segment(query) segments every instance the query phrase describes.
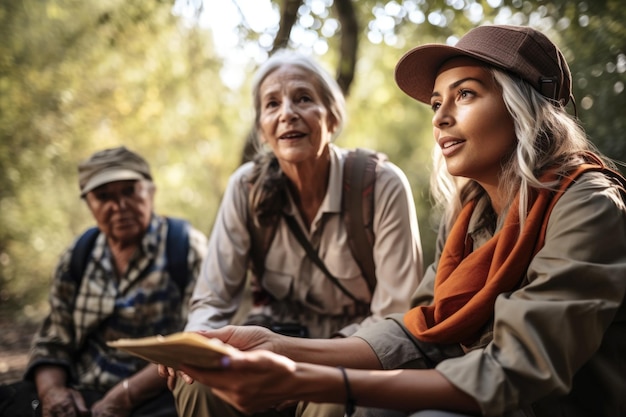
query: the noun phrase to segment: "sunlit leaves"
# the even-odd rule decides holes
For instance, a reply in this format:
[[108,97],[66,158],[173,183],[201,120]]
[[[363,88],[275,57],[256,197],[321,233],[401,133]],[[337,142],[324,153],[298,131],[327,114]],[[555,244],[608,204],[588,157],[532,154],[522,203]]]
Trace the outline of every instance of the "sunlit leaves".
[[[239,163],[243,142],[252,122],[250,79],[257,63],[265,59],[278,31],[281,0],[213,0],[207,5],[201,0],[144,1],[138,0],[19,0],[0,3],[0,281],[0,304],[13,300],[28,306],[27,294],[34,294],[33,300],[41,303],[57,256],[92,219],[77,195],[76,164],[94,150],[123,143],[143,153],[153,166],[157,185],[157,208],[165,214],[184,216],[208,233],[229,174]],[[578,115],[594,141],[612,157],[625,160],[626,100],[626,9],[619,0],[570,1],[566,0],[353,0],[360,29],[356,71],[348,100],[350,122],[337,141],[344,146],[364,146],[382,150],[407,173],[415,194],[425,248],[431,245],[428,187],[432,142],[429,110],[401,93],[393,80],[394,64],[409,47],[429,42],[455,43],[462,34],[478,24],[529,24],[542,30],[558,43],[571,65]],[[290,47],[314,54],[330,69],[337,60],[341,26],[331,0],[304,0],[290,36]],[[216,22],[230,29],[215,34],[211,29]],[[250,4],[263,4],[262,11],[251,13]]]

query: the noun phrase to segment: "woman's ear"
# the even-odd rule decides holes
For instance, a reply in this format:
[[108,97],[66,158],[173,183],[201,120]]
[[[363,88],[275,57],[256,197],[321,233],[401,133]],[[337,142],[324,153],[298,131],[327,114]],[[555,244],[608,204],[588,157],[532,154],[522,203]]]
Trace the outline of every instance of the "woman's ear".
[[328,130],[331,134],[335,134],[338,127],[338,123],[334,115],[330,114],[329,113],[327,120]]

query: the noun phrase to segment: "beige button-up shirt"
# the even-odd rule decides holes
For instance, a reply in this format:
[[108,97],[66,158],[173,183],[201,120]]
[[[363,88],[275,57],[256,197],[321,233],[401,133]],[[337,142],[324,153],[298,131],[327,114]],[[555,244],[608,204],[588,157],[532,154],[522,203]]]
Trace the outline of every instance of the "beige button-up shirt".
[[201,262],[207,246],[207,239],[201,232],[190,226],[188,234],[189,246],[187,257],[187,276],[179,280],[186,285],[182,289],[167,267],[167,243],[168,223],[162,216],[153,215],[149,228],[140,243],[127,270],[119,276],[114,269],[110,251],[104,234],[98,236],[88,257],[83,276],[80,280],[68,273],[71,268],[71,258],[77,239],[63,254],[56,267],[50,292],[50,311],[33,341],[25,379],[33,378],[35,368],[42,365],[59,365],[68,369],[70,385],[83,389],[106,390],[145,367],[146,361],[107,346],[108,341],[120,338],[135,338],[169,334],[183,329],[187,313],[187,305],[201,267]]
[[[286,213],[294,216],[330,272],[355,296],[370,303],[370,312],[359,311],[354,301],[340,291],[309,258],[282,218],[265,260],[265,273],[261,283],[276,301],[268,311],[276,321],[296,321],[307,326],[311,337],[328,337],[339,331],[344,335],[351,334],[359,327],[379,320],[388,314],[406,311],[410,305],[410,299],[422,275],[422,253],[413,198],[406,176],[398,167],[386,161],[377,174],[375,186],[374,249],[377,283],[374,293],[370,294],[367,283],[349,248],[347,230],[341,218],[341,202],[343,165],[347,151],[331,144],[329,184],[325,198],[309,229],[305,228],[303,221],[292,201],[286,209]],[[251,162],[240,167],[230,178],[210,237],[208,251],[191,302],[187,331],[220,327],[230,323],[242,301],[249,263],[250,236],[246,226],[248,210],[246,179],[253,167]]]

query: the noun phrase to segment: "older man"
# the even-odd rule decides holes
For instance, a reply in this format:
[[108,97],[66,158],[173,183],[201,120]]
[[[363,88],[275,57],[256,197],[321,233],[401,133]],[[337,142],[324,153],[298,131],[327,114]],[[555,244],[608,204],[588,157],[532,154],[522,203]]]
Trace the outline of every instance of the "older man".
[[50,296],[50,311],[34,341],[25,381],[34,381],[38,403],[43,416],[79,416],[90,411],[92,416],[176,416],[173,400],[164,380],[157,375],[156,366],[108,347],[106,341],[171,333],[183,329],[187,315],[187,306],[206,247],[206,236],[179,219],[167,219],[154,213],[155,188],[148,163],[139,155],[122,146],[97,152],[78,166],[80,192],[97,224],[97,228],[77,239],[61,258],[56,270]]

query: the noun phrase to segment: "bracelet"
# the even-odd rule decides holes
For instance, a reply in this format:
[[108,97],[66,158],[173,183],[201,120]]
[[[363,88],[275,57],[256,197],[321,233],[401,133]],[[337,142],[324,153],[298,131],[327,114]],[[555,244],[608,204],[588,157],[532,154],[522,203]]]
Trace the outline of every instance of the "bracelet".
[[338,368],[342,373],[343,378],[345,386],[346,394],[346,399],[345,412],[344,417],[350,417],[354,414],[355,410],[355,405],[356,403],[353,396],[348,377],[347,373],[344,367],[340,366]]
[[129,382],[128,378],[125,378],[122,383],[122,385],[126,394],[126,398],[128,402],[128,405],[132,407],[133,405],[130,393]]

